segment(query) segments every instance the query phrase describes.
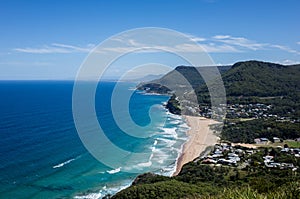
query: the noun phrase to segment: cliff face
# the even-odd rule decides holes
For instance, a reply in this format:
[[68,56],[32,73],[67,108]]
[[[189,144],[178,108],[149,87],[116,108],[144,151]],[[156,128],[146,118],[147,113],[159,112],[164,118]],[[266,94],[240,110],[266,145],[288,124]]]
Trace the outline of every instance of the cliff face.
[[173,96],[168,100],[166,107],[170,112],[174,114],[179,115],[181,114],[181,110],[180,105],[178,100],[176,100],[176,96],[175,95],[171,95]]

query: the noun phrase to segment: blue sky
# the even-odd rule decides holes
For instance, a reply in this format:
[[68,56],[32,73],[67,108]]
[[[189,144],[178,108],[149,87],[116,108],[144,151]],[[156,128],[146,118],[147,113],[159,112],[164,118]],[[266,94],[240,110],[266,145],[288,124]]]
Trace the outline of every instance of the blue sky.
[[[216,64],[229,64],[244,60],[259,60],[290,64],[295,63],[300,63],[300,28],[299,24],[300,14],[300,1],[294,0],[283,1],[259,0],[244,1],[238,0],[180,0],[116,1],[96,1],[88,0],[84,1],[60,0],[28,0],[24,1],[8,0],[0,0],[0,79],[74,79],[79,68],[89,51],[101,42],[115,34],[134,28],[153,27],[169,28],[192,36],[209,54]],[[167,56],[163,63],[172,67],[183,64],[179,59],[173,59]],[[129,65],[135,62],[127,59],[125,64]],[[146,55],[139,55],[139,59],[144,59]],[[106,75],[111,76],[116,75],[112,73]]]

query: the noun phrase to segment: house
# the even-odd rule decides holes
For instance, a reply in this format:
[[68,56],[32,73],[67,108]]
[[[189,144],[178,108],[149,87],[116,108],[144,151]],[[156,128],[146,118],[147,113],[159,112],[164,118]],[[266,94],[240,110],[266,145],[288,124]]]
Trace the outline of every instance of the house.
[[218,148],[217,150],[215,150],[214,154],[222,154],[222,150],[221,152]]
[[219,159],[217,163],[220,164],[224,165],[228,165],[233,163],[233,161],[227,160],[223,158],[221,159]]
[[255,141],[254,142],[257,144],[266,144],[270,141],[266,138],[257,138],[253,140]]
[[286,169],[290,168],[290,169],[294,168],[294,167],[293,163],[281,163],[281,167],[282,169]]
[[244,154],[244,151],[241,149],[237,149],[234,151],[238,154]]
[[276,143],[280,142],[280,138],[276,137],[273,137],[274,144],[275,143]]
[[273,162],[269,164],[269,167],[278,168],[282,165],[279,163],[278,163]]
[[246,150],[246,153],[249,154],[253,154],[254,152],[254,150]]
[[207,164],[216,164],[217,162],[217,161],[209,158],[204,160],[203,159],[202,163]]
[[260,138],[261,143],[267,143],[269,140],[266,138]]
[[215,158],[223,157],[223,154],[214,154],[210,157]]
[[289,152],[290,149],[288,148],[282,148],[281,152]]
[[299,154],[300,153],[300,149],[298,148],[294,148],[293,151],[294,154]]
[[232,156],[228,158],[228,160],[235,164],[240,161],[240,157],[232,157]]
[[259,138],[255,138],[257,139],[254,139],[254,141],[256,144],[260,144],[260,142],[261,142]]
[[275,157],[271,156],[264,156],[263,158],[265,163],[273,162],[273,160],[271,160]]
[[228,158],[234,158],[239,157],[239,155],[234,153],[228,153]]

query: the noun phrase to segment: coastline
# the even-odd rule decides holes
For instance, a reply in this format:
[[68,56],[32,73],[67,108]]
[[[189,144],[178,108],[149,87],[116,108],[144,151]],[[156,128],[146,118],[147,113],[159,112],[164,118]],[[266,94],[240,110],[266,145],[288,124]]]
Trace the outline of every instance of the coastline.
[[209,126],[213,124],[219,123],[218,122],[214,120],[196,116],[183,116],[186,120],[187,123],[190,128],[187,132],[187,136],[190,138],[183,145],[182,151],[177,161],[176,165],[176,169],[172,176],[174,176],[178,175],[182,168],[184,164],[185,164],[192,161],[198,157],[206,148],[207,147],[213,145],[217,143],[219,139],[219,137],[215,135]]

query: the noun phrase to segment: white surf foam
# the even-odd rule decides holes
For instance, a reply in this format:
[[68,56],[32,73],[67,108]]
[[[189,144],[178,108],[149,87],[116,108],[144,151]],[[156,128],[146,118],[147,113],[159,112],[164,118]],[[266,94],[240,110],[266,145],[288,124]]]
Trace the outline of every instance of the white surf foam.
[[137,164],[137,166],[142,167],[150,167],[152,164],[152,162],[150,161],[146,162]]
[[185,123],[181,124],[178,126],[181,128],[187,129],[190,129],[190,127]]
[[180,123],[182,121],[178,120],[177,120],[170,121],[170,124],[175,124],[175,125]]
[[127,183],[120,186],[113,187],[107,188],[107,186],[103,186],[103,187],[99,192],[91,193],[90,193],[86,195],[79,195],[74,197],[74,199],[99,199],[103,197],[108,194],[110,194],[112,195],[130,186],[132,182],[132,181],[128,182]]
[[173,146],[176,142],[176,140],[172,140],[165,138],[158,138],[156,139],[162,142],[163,142],[164,148],[166,147],[170,148],[169,147]]
[[91,193],[87,195],[79,196],[75,196],[74,199],[98,199],[102,197],[103,195],[101,192],[99,193]]
[[163,136],[168,137],[169,137],[177,139],[178,136],[176,132],[177,128],[175,127],[171,128],[161,128],[162,132],[163,130],[162,134]]
[[169,112],[167,112],[168,116],[169,117],[173,119],[177,119],[178,120],[183,118],[179,115],[176,115]]
[[173,128],[160,128],[167,134],[172,134],[176,133],[176,129],[178,128],[175,127],[171,127]]
[[67,164],[68,164],[76,159],[73,159],[75,158],[68,160],[62,163],[56,165],[51,168],[57,169],[56,168],[64,167],[63,166]]
[[145,92],[141,93],[144,95],[148,95],[161,96],[165,96],[163,94],[155,93],[150,93]]
[[110,174],[114,174],[120,172],[121,171],[121,167],[111,170],[105,171]]

